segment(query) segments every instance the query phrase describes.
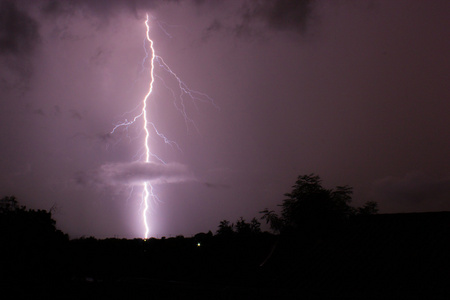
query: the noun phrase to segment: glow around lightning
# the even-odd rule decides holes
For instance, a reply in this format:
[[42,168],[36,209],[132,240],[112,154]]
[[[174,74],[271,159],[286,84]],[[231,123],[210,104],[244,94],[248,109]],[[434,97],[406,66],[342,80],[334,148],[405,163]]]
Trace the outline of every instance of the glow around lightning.
[[[142,100],[142,110],[130,120],[126,120],[114,126],[110,134],[113,134],[122,127],[126,128],[136,123],[142,116],[143,122],[143,130],[145,134],[144,143],[144,161],[148,163],[152,162],[152,158],[160,162],[158,163],[166,164],[166,162],[157,155],[151,151],[149,144],[151,132],[155,134],[167,144],[181,152],[183,152],[177,143],[169,139],[157,129],[156,125],[148,119],[148,102],[153,90],[156,78],[160,80],[164,86],[170,90],[173,96],[173,102],[175,107],[185,120],[186,126],[192,125],[197,129],[196,125],[186,112],[185,107],[185,97],[197,105],[196,102],[208,102],[218,109],[213,99],[203,93],[190,89],[166,63],[160,56],[156,55],[153,41],[150,37],[150,20],[148,14],[145,21],[146,31],[146,36],[144,42],[145,55],[142,65],[148,60],[150,61],[150,80],[147,93]],[[154,192],[154,188],[150,181],[144,181],[142,197],[143,208],[142,215],[144,227],[144,238],[148,239],[150,230],[148,218],[148,212],[150,208],[150,203],[159,200]],[[155,62],[160,69],[169,74],[177,82],[179,94],[169,87],[161,77],[155,75]],[[147,42],[149,45],[149,51],[146,46]]]

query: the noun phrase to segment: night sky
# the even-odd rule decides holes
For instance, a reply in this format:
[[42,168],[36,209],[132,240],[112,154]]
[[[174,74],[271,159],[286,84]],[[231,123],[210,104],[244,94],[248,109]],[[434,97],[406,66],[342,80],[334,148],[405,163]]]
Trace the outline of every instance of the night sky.
[[[358,206],[367,201],[378,201],[382,213],[450,210],[450,31],[450,0],[287,1],[160,1],[152,0],[8,1],[0,0],[0,197],[14,195],[28,208],[52,210],[58,227],[72,237],[143,237],[142,181],[151,182],[159,199],[153,203],[149,213],[150,235],[155,237],[185,235],[216,230],[220,220],[258,217],[264,208],[276,209],[299,175],[314,173],[321,176],[325,187],[348,184],[354,188],[353,205]],[[207,94],[212,100],[179,98],[178,82],[156,64],[154,90],[148,101],[148,116],[159,131],[180,146],[168,145],[152,131],[149,146],[164,162],[143,163],[144,134],[142,117],[127,128],[121,127],[111,134],[114,126],[139,114],[150,79],[149,62],[143,62],[146,12],[150,15],[150,33],[156,52],[191,89]]]

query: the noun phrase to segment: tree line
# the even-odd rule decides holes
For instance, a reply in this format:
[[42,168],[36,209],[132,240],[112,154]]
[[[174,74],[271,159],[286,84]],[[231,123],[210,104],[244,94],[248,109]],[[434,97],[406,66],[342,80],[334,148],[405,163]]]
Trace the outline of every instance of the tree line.
[[[377,214],[379,210],[376,202],[372,201],[368,201],[361,207],[352,207],[350,204],[352,200],[353,188],[347,185],[343,186],[337,186],[333,189],[327,189],[322,186],[322,180],[319,175],[312,174],[299,176],[294,184],[290,193],[284,194],[285,198],[279,206],[281,207],[281,215],[267,208],[260,212],[262,215],[261,219],[265,220],[270,226],[275,233],[285,234],[302,233],[323,234],[330,230],[338,228],[344,224],[352,217]],[[220,221],[217,232],[218,235],[246,234],[257,233],[261,232],[260,223],[255,217],[248,224],[242,217],[234,224],[227,220]]]
[[[323,187],[321,178],[314,174],[298,176],[290,192],[286,193],[277,210],[267,208],[261,211],[260,217],[247,221],[242,217],[232,223],[227,220],[220,221],[217,232],[199,233],[189,239],[182,236],[157,239],[106,239],[84,238],[69,240],[68,236],[57,229],[51,215],[52,211],[34,210],[19,205],[15,197],[4,197],[0,202],[0,288],[12,290],[23,296],[36,298],[36,290],[33,285],[62,297],[69,291],[78,298],[88,298],[93,295],[130,297],[130,291],[135,291],[136,295],[148,297],[151,289],[155,298],[167,298],[167,291],[176,291],[175,298],[227,299],[340,298],[364,299],[368,295],[378,298],[432,298],[447,299],[450,294],[448,270],[450,266],[450,212],[439,212],[408,214],[378,214],[378,204],[370,201],[359,207],[351,206],[353,192],[350,186],[337,186],[330,189]],[[276,234],[262,232],[260,220],[265,221]],[[203,298],[197,296],[201,292],[205,293]]]
[[[291,192],[284,194],[285,198],[280,205],[281,211],[279,215],[273,210],[265,209],[259,212],[263,215],[260,219],[265,221],[275,233],[286,234],[305,232],[320,234],[343,225],[346,221],[355,216],[377,214],[379,205],[373,201],[368,201],[361,207],[351,207],[353,190],[349,185],[337,186],[332,189],[323,188],[320,176],[313,174],[298,176]],[[67,235],[56,229],[55,222],[51,216],[51,211],[28,209],[24,206],[19,205],[15,196],[0,198],[0,237],[20,239],[43,235],[48,237],[52,235],[60,239],[68,239]],[[216,234],[220,236],[230,236],[234,234],[247,235],[261,233],[261,222],[255,217],[248,222],[241,216],[234,224],[225,219],[220,221]]]

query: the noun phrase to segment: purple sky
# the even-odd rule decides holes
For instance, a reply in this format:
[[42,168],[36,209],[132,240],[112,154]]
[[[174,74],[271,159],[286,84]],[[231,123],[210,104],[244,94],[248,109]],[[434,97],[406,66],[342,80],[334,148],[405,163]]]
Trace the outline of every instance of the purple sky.
[[[354,206],[370,200],[378,201],[382,212],[400,212],[450,210],[450,38],[450,2],[446,0],[288,1],[148,1],[144,0],[0,1],[0,171],[0,196],[15,195],[20,203],[30,208],[50,209],[53,205],[58,227],[73,237],[85,236],[130,238],[143,236],[141,180],[151,180],[160,201],[153,203],[149,214],[150,234],[155,237],[193,234],[217,229],[220,220],[257,217],[264,208],[275,209],[294,183],[297,176],[314,172],[322,177],[326,188],[347,184],[354,187]],[[155,87],[148,103],[148,115],[158,130],[179,145],[181,151],[166,144],[153,133],[149,143],[152,151],[168,163],[142,164],[144,131],[141,118],[126,131],[124,127],[109,135],[115,125],[138,114],[150,80],[148,63],[143,67],[146,12],[151,15],[151,34],[156,52],[189,87],[209,95],[220,110],[211,103],[183,98],[188,122],[180,111],[177,84],[162,68],[155,66]]]

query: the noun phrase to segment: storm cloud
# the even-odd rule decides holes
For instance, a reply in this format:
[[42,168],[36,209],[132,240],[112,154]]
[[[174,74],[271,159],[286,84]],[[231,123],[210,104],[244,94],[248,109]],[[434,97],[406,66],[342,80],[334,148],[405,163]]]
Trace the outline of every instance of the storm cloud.
[[10,1],[0,1],[0,54],[13,54],[22,55],[32,53],[40,39],[38,22],[34,19],[26,12],[18,8],[14,2]]
[[76,181],[82,184],[89,184],[115,186],[120,185],[137,185],[146,182],[153,184],[158,184],[173,183],[191,181],[194,179],[193,175],[189,173],[188,168],[184,165],[177,163],[170,163],[166,164],[150,162],[127,162],[123,163],[110,163],[102,165],[97,169],[87,173],[78,174]]
[[[380,212],[396,212],[450,209],[447,186],[450,164],[448,131],[450,50],[448,36],[450,2],[446,0],[422,1],[364,0],[360,1],[294,0],[179,1],[111,0],[0,0],[0,130],[1,157],[0,192],[4,195],[15,195],[23,205],[35,209],[49,208],[55,202],[67,213],[56,216],[61,230],[76,235],[142,237],[141,218],[142,182],[163,183],[154,191],[163,202],[154,210],[154,234],[191,234],[216,228],[219,220],[252,219],[265,207],[277,207],[299,175],[313,173],[320,175],[326,187],[347,184],[354,188],[354,205],[359,206],[370,199],[380,203]],[[169,164],[136,162],[145,158],[143,119],[139,117],[133,125],[110,133],[116,125],[133,118],[141,112],[142,100],[149,88],[149,60],[144,63],[145,17],[150,16],[150,33],[156,52],[188,86],[211,97],[220,108],[179,95],[179,84],[156,64],[154,89],[147,106],[148,117],[160,133],[177,143],[182,151],[170,146],[150,127],[148,145],[152,152]],[[176,109],[184,106],[186,116]]]
[[275,1],[267,0],[259,1],[253,0],[248,2],[241,8],[242,22],[237,28],[238,31],[247,31],[251,29],[252,25],[256,22],[262,22],[269,27],[278,30],[288,30],[298,32],[300,33],[306,30],[308,21],[312,11],[313,4],[314,0],[283,0]]
[[15,2],[11,1],[0,1],[0,62],[3,66],[0,70],[0,88],[8,90],[16,90],[23,91],[28,88],[28,84],[33,74],[33,65],[31,60],[34,53],[41,41],[41,37],[39,33],[39,23],[28,13],[17,6]]

